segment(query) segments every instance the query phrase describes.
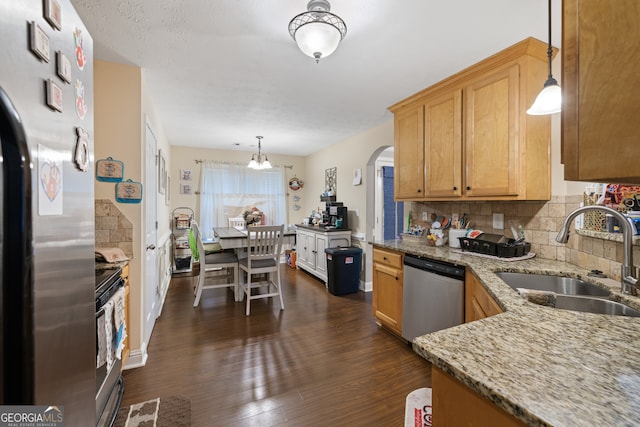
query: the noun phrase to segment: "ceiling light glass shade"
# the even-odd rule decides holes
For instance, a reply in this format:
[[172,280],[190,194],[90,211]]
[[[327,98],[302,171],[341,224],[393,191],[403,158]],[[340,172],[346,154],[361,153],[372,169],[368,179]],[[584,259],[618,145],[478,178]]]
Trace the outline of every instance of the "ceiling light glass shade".
[[556,80],[552,75],[552,57],[553,51],[551,41],[551,30],[552,26],[551,13],[551,0],[548,0],[548,47],[547,51],[548,65],[548,78],[543,86],[543,90],[539,93],[531,107],[527,110],[527,114],[532,115],[546,115],[560,112],[562,103],[561,89]]
[[250,168],[255,169],[259,168],[258,167],[258,164],[255,159],[255,155],[253,155],[251,160],[250,161],[247,166]]
[[539,93],[531,107],[527,110],[527,114],[532,115],[544,115],[557,113],[561,111],[562,100],[561,89],[556,80],[552,78],[548,80],[545,83],[543,90]]
[[311,0],[308,4],[308,11],[300,14],[293,18],[289,24],[289,30],[290,34],[295,41],[302,52],[310,57],[315,58],[317,63],[322,58],[329,56],[335,51],[339,44],[346,34],[346,25],[340,17],[329,12],[330,8],[329,2],[325,0]]

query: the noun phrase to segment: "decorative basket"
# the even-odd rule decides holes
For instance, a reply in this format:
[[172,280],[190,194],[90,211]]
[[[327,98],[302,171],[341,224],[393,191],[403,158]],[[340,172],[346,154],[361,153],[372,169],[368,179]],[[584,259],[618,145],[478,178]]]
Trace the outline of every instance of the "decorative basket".
[[427,242],[426,235],[417,235],[406,233],[401,233],[401,235],[402,241],[408,244],[426,244]]
[[[597,231],[601,231],[606,230],[605,219],[605,213],[600,211],[591,211],[584,213],[583,227],[588,230]],[[597,201],[585,193],[583,196],[584,206],[595,205]]]

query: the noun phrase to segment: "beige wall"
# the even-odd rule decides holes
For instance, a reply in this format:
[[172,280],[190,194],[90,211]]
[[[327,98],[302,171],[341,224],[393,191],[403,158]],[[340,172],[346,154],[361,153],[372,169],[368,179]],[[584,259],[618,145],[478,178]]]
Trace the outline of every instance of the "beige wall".
[[[252,152],[229,150],[218,150],[194,147],[170,146],[171,163],[169,171],[171,178],[171,210],[180,207],[187,207],[193,209],[197,222],[200,218],[199,205],[199,196],[195,193],[200,191],[200,164],[196,164],[195,160],[212,160],[236,163],[247,164],[251,157]],[[273,166],[292,166],[292,168],[284,168],[287,181],[295,175],[305,182],[303,189],[295,192],[289,190],[287,198],[289,223],[300,223],[303,216],[304,208],[297,211],[292,208],[295,204],[293,197],[297,195],[301,198],[299,204],[309,197],[305,172],[306,163],[304,157],[272,154],[265,150]],[[180,169],[192,169],[192,183],[194,192],[190,195],[180,194]],[[170,217],[167,223],[170,228]]]
[[[168,151],[168,145],[160,124],[157,120],[145,89],[141,69],[137,67],[96,60],[94,64],[95,98],[95,160],[111,157],[124,162],[124,178],[144,183],[143,200],[141,204],[123,204],[115,201],[115,184],[95,181],[95,199],[106,199],[112,201],[132,225],[132,255],[130,263],[130,320],[129,331],[132,354],[145,350],[141,331],[143,315],[142,289],[144,284],[144,195],[148,191],[156,191],[145,186],[144,167],[145,162],[144,136],[146,120],[150,122],[158,139],[158,147]],[[158,195],[158,218],[168,218],[168,207],[164,207],[164,199]],[[158,238],[164,235],[168,239],[168,226],[161,226],[158,231]]]
[[[388,122],[312,154],[306,158],[306,168],[308,172],[305,181],[305,189],[308,195],[305,199],[303,207],[307,216],[313,208],[324,209],[324,203],[320,203],[320,194],[325,191],[325,170],[335,167],[337,168],[337,201],[342,202],[349,208],[349,226],[354,234],[364,235],[366,230],[366,200],[368,183],[366,175],[367,165],[373,153],[382,146],[393,146],[393,121],[391,117]],[[362,185],[352,185],[354,169],[362,169]]]

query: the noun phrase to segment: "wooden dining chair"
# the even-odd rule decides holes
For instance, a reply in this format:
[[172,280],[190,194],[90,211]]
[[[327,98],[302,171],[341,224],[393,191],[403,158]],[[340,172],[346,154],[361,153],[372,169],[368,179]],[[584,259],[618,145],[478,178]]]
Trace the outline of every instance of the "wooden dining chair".
[[[239,266],[246,276],[240,283],[241,298],[246,296],[246,315],[250,315],[250,306],[251,300],[279,296],[281,310],[285,310],[281,291],[280,272],[280,265],[279,261],[282,248],[284,225],[277,226],[253,226],[247,228],[247,257],[239,260]],[[267,275],[253,283],[253,275]],[[260,292],[260,288],[267,287],[266,292]]]
[[228,219],[228,223],[229,227],[235,228],[241,230],[245,229],[245,221],[243,217],[229,217]]
[[233,289],[235,301],[239,301],[238,272],[238,259],[235,253],[231,251],[219,251],[207,255],[197,223],[192,220],[192,227],[198,251],[200,268],[193,307],[198,307],[203,290],[217,288],[229,288]]

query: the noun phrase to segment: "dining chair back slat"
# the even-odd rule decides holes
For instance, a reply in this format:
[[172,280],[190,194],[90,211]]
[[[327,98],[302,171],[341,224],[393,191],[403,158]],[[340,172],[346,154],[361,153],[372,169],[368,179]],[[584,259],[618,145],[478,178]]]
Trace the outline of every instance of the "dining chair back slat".
[[235,253],[227,251],[222,251],[206,255],[206,251],[199,228],[196,222],[192,220],[192,228],[198,252],[200,270],[195,291],[194,307],[198,306],[202,295],[202,291],[206,289],[219,288],[231,288],[234,292],[234,300],[239,300],[238,271],[238,259]]
[[[278,296],[280,300],[281,310],[285,309],[280,287],[279,260],[282,249],[282,242],[284,230],[284,225],[277,226],[251,226],[247,228],[247,257],[239,260],[240,269],[246,273],[246,280],[240,283],[241,292],[247,297],[246,315],[250,315],[250,301],[254,299],[273,297]],[[268,279],[256,282],[252,282],[252,275],[266,273]],[[260,288],[265,286],[267,287],[266,293],[252,293],[252,289]]]

